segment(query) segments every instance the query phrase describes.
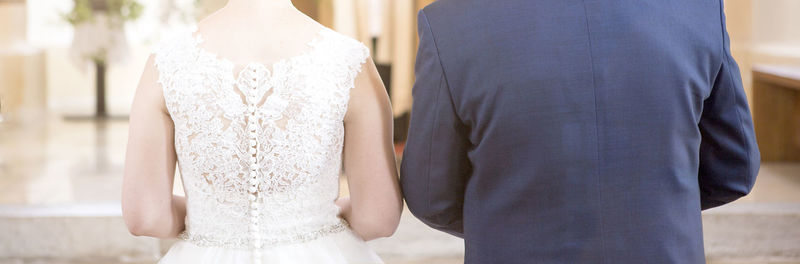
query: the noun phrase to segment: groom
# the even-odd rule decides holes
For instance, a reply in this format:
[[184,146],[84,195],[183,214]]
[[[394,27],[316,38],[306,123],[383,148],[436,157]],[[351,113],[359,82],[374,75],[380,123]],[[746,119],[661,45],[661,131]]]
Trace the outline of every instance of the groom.
[[747,194],[755,181],[760,159],[754,136],[753,127],[737,64],[731,56],[721,0],[632,0],[612,1],[590,0],[440,0],[418,13],[420,44],[417,59],[412,118],[401,173],[404,194],[410,211],[429,226],[465,239],[466,263],[612,263],[704,263],[701,210],[723,205]]

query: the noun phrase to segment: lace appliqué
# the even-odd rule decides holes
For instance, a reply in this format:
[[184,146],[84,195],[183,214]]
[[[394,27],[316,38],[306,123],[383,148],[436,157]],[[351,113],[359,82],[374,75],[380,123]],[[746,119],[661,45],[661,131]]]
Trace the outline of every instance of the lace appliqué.
[[344,135],[343,120],[354,81],[370,52],[363,44],[328,29],[322,29],[309,44],[305,53],[273,63],[270,68],[260,63],[249,63],[235,76],[235,64],[201,48],[204,39],[189,32],[162,42],[155,51],[155,61],[167,108],[175,127],[175,145],[187,200],[186,230],[180,237],[202,246],[256,249],[283,244],[304,242],[347,229],[346,223],[337,216],[339,208],[333,203],[338,196],[338,184]]

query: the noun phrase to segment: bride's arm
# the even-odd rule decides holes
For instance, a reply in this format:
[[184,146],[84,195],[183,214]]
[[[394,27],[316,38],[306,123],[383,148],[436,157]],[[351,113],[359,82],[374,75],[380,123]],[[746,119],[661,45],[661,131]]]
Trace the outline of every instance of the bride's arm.
[[122,208],[124,220],[130,232],[135,235],[165,238],[177,236],[184,228],[184,220],[186,208],[184,197],[172,195],[174,175],[177,158],[173,143],[174,129],[173,123],[167,112],[161,87],[157,82],[157,73],[152,56],[148,61],[135,95],[130,115],[130,125],[122,192]]
[[352,90],[347,113],[345,117],[345,133],[343,163],[345,176],[347,176],[350,193],[350,199],[343,198],[336,202],[342,207],[342,215],[349,223],[352,229],[365,240],[370,240],[375,238],[391,236],[397,228],[403,205],[398,179],[393,144],[393,118],[389,99],[373,61],[369,58],[355,81],[355,86]]

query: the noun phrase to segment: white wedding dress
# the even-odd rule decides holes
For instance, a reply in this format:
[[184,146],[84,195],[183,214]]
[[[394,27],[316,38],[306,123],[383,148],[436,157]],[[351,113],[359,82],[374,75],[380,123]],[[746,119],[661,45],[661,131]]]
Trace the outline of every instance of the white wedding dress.
[[334,202],[337,197],[344,135],[343,118],[346,112],[351,88],[370,51],[361,43],[328,29],[322,29],[308,44],[304,53],[278,61],[269,67],[261,63],[238,66],[202,48],[203,37],[193,31],[175,36],[161,43],[155,51],[155,60],[168,111],[174,123],[175,145],[187,200],[186,229],[178,241],[159,262],[163,264],[186,263],[293,263],[383,263],[363,240],[356,236],[338,215],[339,209]]

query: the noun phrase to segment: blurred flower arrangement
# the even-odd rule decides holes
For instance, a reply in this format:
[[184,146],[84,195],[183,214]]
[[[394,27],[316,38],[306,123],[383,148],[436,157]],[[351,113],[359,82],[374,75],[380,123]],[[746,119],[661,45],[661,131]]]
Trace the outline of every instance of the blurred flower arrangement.
[[127,41],[124,34],[124,24],[129,21],[134,21],[140,17],[144,9],[143,5],[135,0],[74,0],[74,7],[70,12],[64,15],[64,19],[76,28],[72,48],[73,52],[79,64],[83,64],[88,60],[105,64],[108,60],[117,61],[125,60],[127,49]]
[[107,117],[105,102],[105,78],[107,66],[111,63],[121,62],[127,59],[129,49],[124,26],[126,22],[133,21],[140,17],[144,8],[137,0],[74,0],[74,7],[70,12],[64,15],[64,19],[74,26],[74,36],[71,48],[73,61],[83,70],[89,64],[94,64],[96,72],[96,118],[103,118]]
[[75,25],[85,22],[94,20],[93,14],[95,10],[102,11],[111,18],[117,18],[112,20],[123,22],[135,20],[141,16],[144,8],[141,4],[134,0],[74,0],[75,4],[71,12],[65,15],[65,18],[70,24]]

